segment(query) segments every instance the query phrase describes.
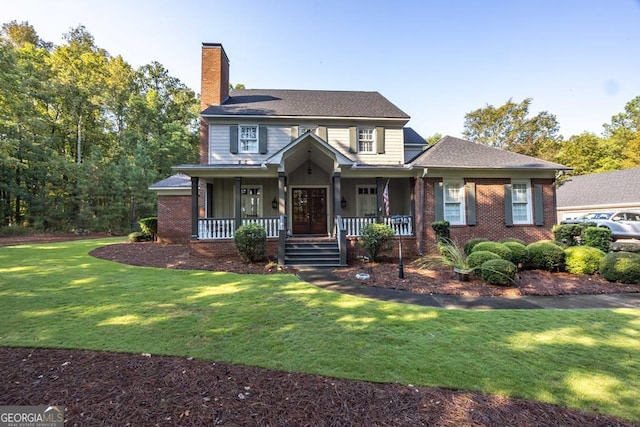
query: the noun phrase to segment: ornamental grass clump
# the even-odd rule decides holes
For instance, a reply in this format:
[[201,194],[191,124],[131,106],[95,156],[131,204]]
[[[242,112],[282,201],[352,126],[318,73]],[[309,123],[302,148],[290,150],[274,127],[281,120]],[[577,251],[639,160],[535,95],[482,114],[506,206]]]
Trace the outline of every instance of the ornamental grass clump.
[[565,249],[565,256],[566,270],[571,273],[576,274],[584,274],[593,275],[598,271],[601,261],[606,255],[604,252],[597,248],[585,246],[573,246]]
[[538,269],[550,271],[559,271],[564,264],[565,260],[565,253],[563,248],[552,242],[548,241],[541,241],[529,244],[526,248],[529,267],[533,269]]
[[489,260],[482,264],[481,269],[481,273],[482,279],[488,283],[493,285],[508,286],[517,284],[516,279],[518,270],[517,266],[508,260],[500,259],[496,259],[494,260]]
[[612,282],[617,282],[627,284],[640,284],[640,254],[621,252],[617,252],[613,253],[608,253],[602,260],[599,267],[600,274],[606,279]]

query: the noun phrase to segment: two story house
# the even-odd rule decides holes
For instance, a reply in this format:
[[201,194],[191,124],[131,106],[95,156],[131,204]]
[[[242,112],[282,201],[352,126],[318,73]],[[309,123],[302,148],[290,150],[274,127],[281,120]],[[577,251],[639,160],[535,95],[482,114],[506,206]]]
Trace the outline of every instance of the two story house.
[[357,253],[356,241],[364,224],[371,222],[385,223],[393,227],[408,251],[415,254],[428,252],[435,241],[431,222],[441,219],[451,222],[453,237],[461,242],[472,237],[500,238],[516,237],[529,241],[550,237],[550,226],[555,223],[555,176],[564,166],[447,136],[430,147],[407,125],[410,117],[378,92],[298,90],[229,90],[229,61],[222,44],[204,43],[202,47],[201,130],[200,163],[175,166],[177,174],[149,187],[158,193],[158,238],[162,241],[191,241],[196,250],[213,254],[230,250],[235,230],[244,223],[254,222],[266,227],[270,254],[278,254],[279,263],[293,263],[295,250],[304,240],[310,246],[303,248],[309,264],[320,263],[324,249],[319,249],[320,241],[335,246],[336,257],[326,263],[341,264]]

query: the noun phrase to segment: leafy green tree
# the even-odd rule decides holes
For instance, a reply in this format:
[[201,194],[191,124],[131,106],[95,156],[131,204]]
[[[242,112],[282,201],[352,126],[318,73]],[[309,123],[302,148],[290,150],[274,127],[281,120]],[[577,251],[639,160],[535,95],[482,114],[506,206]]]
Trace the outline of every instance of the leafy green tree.
[[529,109],[532,99],[528,97],[518,104],[510,99],[503,105],[496,108],[491,105],[473,111],[466,114],[463,134],[466,138],[475,142],[528,155],[545,158],[552,157],[557,143],[560,138],[559,133],[559,123],[554,115],[544,111],[532,117],[529,116]]

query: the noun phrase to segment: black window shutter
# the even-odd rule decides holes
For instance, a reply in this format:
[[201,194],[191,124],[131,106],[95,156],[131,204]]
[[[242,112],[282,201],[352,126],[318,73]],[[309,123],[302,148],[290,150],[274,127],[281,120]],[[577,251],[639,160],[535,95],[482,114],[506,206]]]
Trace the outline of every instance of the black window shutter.
[[504,186],[504,201],[505,223],[506,226],[513,226],[512,198],[511,185],[506,183]]
[[259,153],[262,154],[266,154],[267,152],[267,127],[265,126],[259,126],[258,129],[258,133]]
[[443,182],[434,182],[435,208],[435,220],[440,221],[444,220],[444,213],[443,190]]
[[473,181],[466,184],[467,190],[466,197],[467,225],[476,225],[476,185]]
[[357,151],[357,128],[355,127],[350,127],[349,130],[349,142],[350,152],[352,153],[356,153]]
[[534,202],[535,210],[534,214],[535,218],[535,226],[544,226],[544,217],[543,194],[543,186],[540,184],[534,184]]
[[382,127],[377,127],[376,129],[376,133],[377,153],[380,154],[384,154],[385,152],[385,129]]
[[230,152],[234,154],[238,154],[238,126],[236,125],[231,125],[230,128]]

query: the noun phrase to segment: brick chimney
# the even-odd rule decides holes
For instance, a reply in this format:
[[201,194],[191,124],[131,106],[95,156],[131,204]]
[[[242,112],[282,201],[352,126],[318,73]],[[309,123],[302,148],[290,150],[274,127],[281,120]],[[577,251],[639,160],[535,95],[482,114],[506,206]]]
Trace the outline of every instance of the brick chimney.
[[202,43],[201,96],[201,111],[212,105],[219,105],[227,99],[229,94],[229,60],[221,44],[217,43]]
[[[221,43],[202,43],[201,60],[201,112],[212,105],[220,105],[229,97],[229,61]],[[205,119],[200,118],[200,164],[208,164],[208,125]]]

